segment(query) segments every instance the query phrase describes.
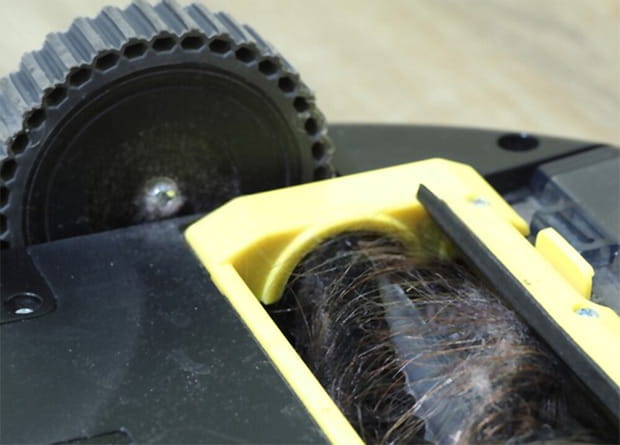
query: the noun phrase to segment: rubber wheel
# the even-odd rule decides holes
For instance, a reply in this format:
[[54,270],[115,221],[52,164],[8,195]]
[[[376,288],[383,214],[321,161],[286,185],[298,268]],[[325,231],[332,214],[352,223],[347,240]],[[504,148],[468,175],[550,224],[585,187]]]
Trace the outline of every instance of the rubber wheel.
[[287,61],[248,26],[241,26],[225,13],[212,13],[199,4],[182,8],[169,0],[154,6],[138,1],[124,9],[106,8],[94,19],[77,19],[66,33],[48,35],[42,50],[24,55],[19,70],[0,80],[0,241],[3,248],[18,247],[86,234],[179,215],[207,212],[238,195],[272,189],[332,176],[331,159],[332,148],[322,113],[316,108],[313,95]]

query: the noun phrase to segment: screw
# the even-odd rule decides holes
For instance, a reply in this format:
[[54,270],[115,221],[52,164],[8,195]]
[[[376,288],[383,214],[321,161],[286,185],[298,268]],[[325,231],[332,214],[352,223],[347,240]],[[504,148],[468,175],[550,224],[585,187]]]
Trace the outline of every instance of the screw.
[[38,310],[43,305],[43,299],[39,296],[33,293],[25,292],[13,296],[4,302],[5,308],[10,312],[16,315],[27,315],[32,314]]
[[136,202],[140,208],[140,220],[152,221],[173,216],[179,211],[184,204],[185,200],[176,182],[170,178],[166,177],[157,177],[147,181],[141,190]]
[[22,307],[24,308],[19,308],[14,311],[15,314],[20,315],[26,315],[30,314],[34,312],[34,309],[29,307]]
[[579,316],[593,318],[598,318],[599,314],[598,313],[595,309],[589,308],[579,308],[576,312]]
[[486,207],[490,206],[490,202],[485,198],[481,196],[476,196],[478,197],[475,197],[470,200],[473,205],[479,207]]

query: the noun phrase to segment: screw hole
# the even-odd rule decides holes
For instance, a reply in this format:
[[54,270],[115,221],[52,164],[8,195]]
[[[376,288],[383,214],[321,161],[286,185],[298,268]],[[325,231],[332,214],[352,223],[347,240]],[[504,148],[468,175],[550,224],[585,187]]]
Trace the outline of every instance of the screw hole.
[[10,180],[15,174],[17,168],[17,164],[15,160],[10,158],[5,160],[0,168],[0,178],[6,181]]
[[43,299],[39,296],[33,293],[21,293],[11,297],[4,303],[7,310],[13,314],[18,315],[29,315],[34,313],[39,310],[43,303]]
[[271,75],[275,74],[277,71],[277,66],[273,61],[269,60],[264,60],[259,63],[259,71],[268,76]]
[[95,64],[97,69],[104,71],[115,66],[119,60],[119,56],[114,53],[107,53],[107,54],[100,56],[97,60]]
[[63,101],[66,95],[66,88],[60,86],[53,89],[46,95],[45,102],[47,106],[53,106],[57,105]]
[[1,214],[0,215],[0,233],[2,234],[6,232],[7,228],[7,224],[5,215]]
[[501,136],[496,143],[503,149],[511,151],[523,152],[532,150],[538,147],[539,143],[537,138],[526,133],[512,133]]
[[203,38],[199,36],[186,36],[181,42],[181,47],[187,50],[194,50],[202,48],[205,44],[205,42]]
[[14,139],[10,147],[10,149],[13,155],[16,155],[22,153],[25,149],[28,143],[28,137],[25,133],[21,132]]
[[69,84],[73,86],[77,86],[81,85],[89,79],[91,74],[91,70],[87,68],[81,68],[70,74],[69,79]]
[[142,56],[146,52],[147,48],[145,44],[141,42],[137,42],[126,46],[123,53],[127,58],[131,59],[136,58]]
[[241,47],[236,51],[235,55],[237,59],[247,64],[253,62],[256,58],[255,52],[246,47]]
[[8,250],[10,248],[10,244],[9,242],[4,240],[0,240],[0,250]]
[[175,42],[173,38],[171,37],[161,37],[154,40],[152,46],[154,50],[159,52],[171,50],[175,43]]
[[222,54],[224,54],[230,51],[231,46],[229,42],[225,40],[221,39],[214,39],[209,45],[210,50],[215,53]]

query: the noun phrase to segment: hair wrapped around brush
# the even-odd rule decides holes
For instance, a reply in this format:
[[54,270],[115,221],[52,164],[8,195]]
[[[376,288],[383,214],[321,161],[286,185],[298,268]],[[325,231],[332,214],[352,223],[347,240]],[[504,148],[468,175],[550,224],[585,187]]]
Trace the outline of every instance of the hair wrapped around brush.
[[408,252],[398,243],[372,233],[344,234],[323,243],[301,262],[289,282],[283,299],[269,309],[273,318],[366,443],[458,443],[523,442],[552,440],[609,441],[614,434],[594,411],[583,407],[591,405],[565,366],[533,333],[514,312],[505,306],[484,283],[463,264],[446,260],[430,251]]

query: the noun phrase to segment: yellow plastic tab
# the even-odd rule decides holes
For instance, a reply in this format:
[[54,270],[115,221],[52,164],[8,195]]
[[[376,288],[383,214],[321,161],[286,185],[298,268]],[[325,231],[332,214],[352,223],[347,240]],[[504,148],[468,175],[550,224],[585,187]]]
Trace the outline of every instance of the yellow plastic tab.
[[539,253],[544,256],[551,265],[583,296],[589,299],[591,295],[594,271],[591,265],[553,228],[547,228],[538,232],[535,243],[535,246]]
[[[269,304],[278,300],[290,275],[303,256],[324,240],[342,232],[359,231],[380,231],[400,240],[411,249],[452,255],[451,245],[434,224],[415,196],[421,183],[443,199],[474,233],[530,292],[554,321],[620,386],[620,362],[610,351],[620,350],[620,319],[612,310],[586,300],[560,272],[527,241],[528,225],[482,177],[469,166],[440,159],[439,158],[237,198],[192,225],[186,232],[186,238],[211,275],[212,280],[240,315],[253,334],[332,443],[362,443],[359,437],[259,303]],[[582,316],[595,311],[598,318]]]

